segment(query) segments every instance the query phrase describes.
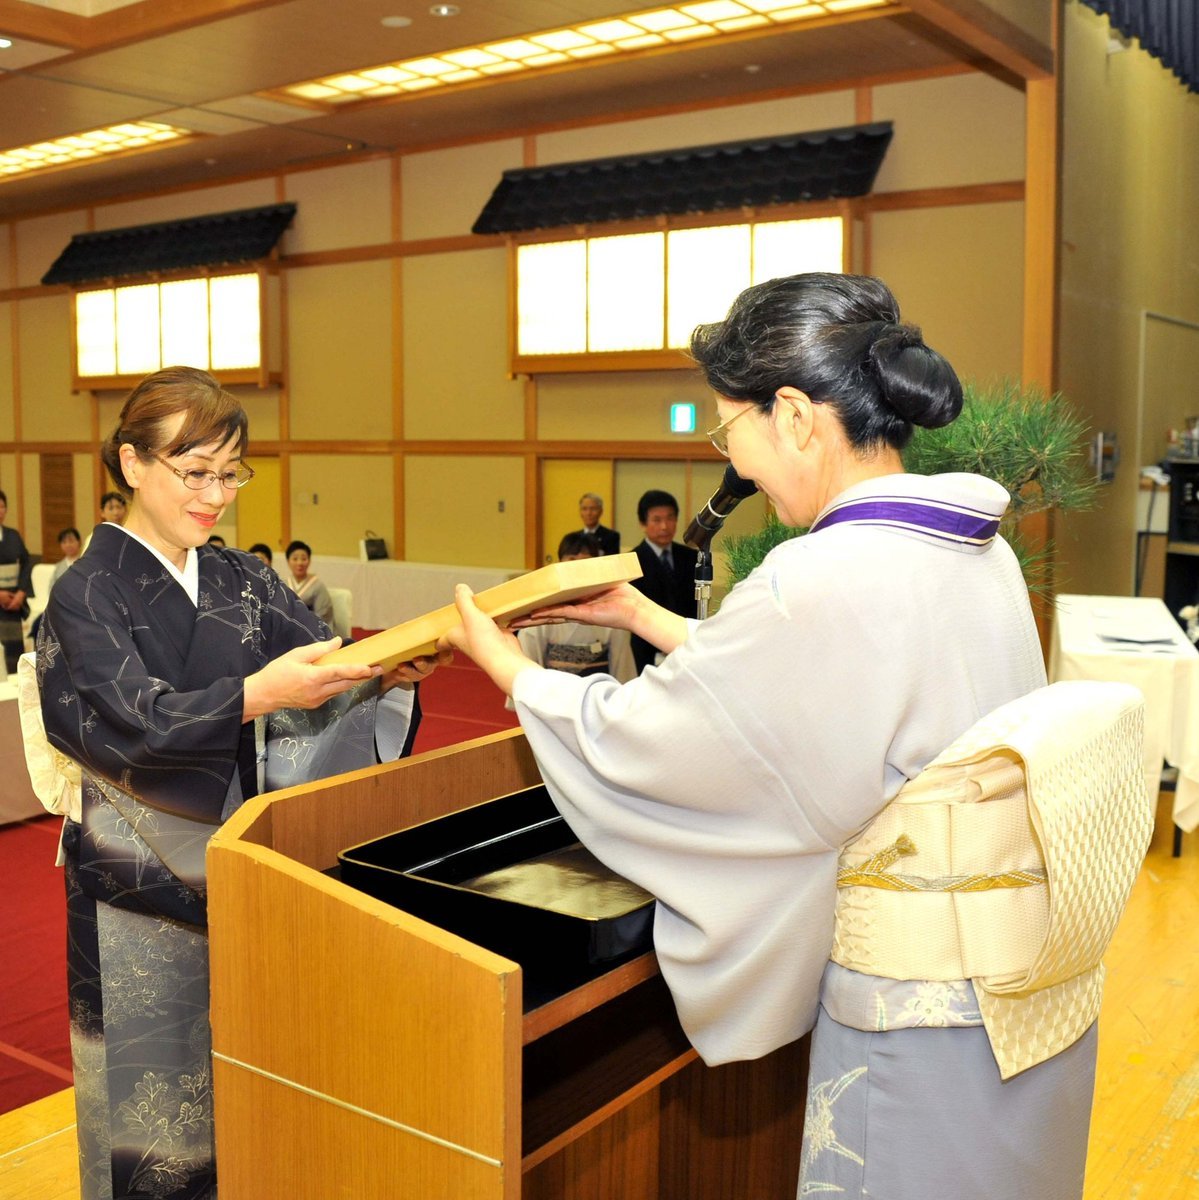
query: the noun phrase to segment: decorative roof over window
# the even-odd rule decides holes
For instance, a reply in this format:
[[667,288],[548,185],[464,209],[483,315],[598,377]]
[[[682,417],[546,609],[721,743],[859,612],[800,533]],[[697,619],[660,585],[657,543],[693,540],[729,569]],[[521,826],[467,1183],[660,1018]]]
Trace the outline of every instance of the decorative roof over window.
[[667,214],[697,213],[858,196],[869,193],[892,136],[890,121],[829,130],[506,171],[473,227],[474,234],[490,234],[644,218]]
[[268,256],[297,212],[296,203],[286,203],[145,225],[76,234],[42,279],[43,284],[74,284],[192,268],[208,268],[254,261]]

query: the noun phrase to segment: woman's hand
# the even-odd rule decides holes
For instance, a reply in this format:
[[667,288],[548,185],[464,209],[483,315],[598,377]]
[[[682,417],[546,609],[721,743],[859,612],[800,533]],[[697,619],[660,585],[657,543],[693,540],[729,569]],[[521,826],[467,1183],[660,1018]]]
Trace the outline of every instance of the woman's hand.
[[640,592],[626,582],[589,597],[565,604],[549,605],[510,622],[513,628],[521,628],[572,621],[592,625],[631,630],[636,622],[639,610],[650,601]]
[[453,651],[447,648],[439,651],[433,656],[420,656],[408,662],[400,663],[384,672],[381,679],[380,695],[384,694],[396,686],[406,683],[416,683],[428,677],[440,665],[447,665],[453,659]]
[[384,674],[381,667],[349,664],[316,665],[315,660],[340,647],[342,638],[335,637],[329,640],[295,648],[273,660],[265,667],[245,679],[243,717],[244,722],[283,708],[313,709],[364,680]]
[[479,665],[506,695],[511,695],[516,677],[525,670],[543,670],[524,655],[515,636],[500,627],[477,607],[472,590],[464,583],[455,587],[455,603],[461,618],[461,624],[452,628],[438,642],[439,651],[452,647],[463,651]]
[[567,604],[546,606],[512,622],[513,629],[571,621],[626,630],[668,654],[686,639],[688,631],[686,620],[655,603],[630,584],[624,583],[585,599]]

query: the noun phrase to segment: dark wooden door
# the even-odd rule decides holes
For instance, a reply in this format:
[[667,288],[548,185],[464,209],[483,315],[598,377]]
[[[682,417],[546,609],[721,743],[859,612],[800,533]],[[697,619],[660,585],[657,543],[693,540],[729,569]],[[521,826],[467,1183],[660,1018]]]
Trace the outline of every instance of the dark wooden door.
[[71,454],[41,454],[40,458],[42,538],[41,553],[43,561],[56,562],[62,557],[57,539],[59,531],[75,524],[75,508],[73,462]]

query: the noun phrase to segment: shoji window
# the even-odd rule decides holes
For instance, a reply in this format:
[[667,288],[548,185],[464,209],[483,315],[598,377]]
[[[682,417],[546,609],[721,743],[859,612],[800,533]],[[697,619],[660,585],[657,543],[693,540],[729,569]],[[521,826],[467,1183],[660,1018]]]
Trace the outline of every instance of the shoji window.
[[845,219],[841,215],[793,220],[765,221],[600,236],[519,245],[516,249],[516,292],[513,371],[631,369],[676,366],[695,325],[722,319],[736,295],[751,283],[806,271],[842,271],[845,260]]
[[165,366],[186,365],[213,371],[224,382],[259,382],[263,371],[263,277],[257,272],[190,278],[80,291],[74,297],[75,384],[87,388],[127,385]]

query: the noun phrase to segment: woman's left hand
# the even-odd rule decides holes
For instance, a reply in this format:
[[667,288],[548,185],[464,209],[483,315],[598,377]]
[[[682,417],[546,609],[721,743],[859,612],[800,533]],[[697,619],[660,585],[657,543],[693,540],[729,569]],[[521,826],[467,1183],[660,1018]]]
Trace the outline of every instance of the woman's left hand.
[[506,695],[511,695],[515,678],[526,669],[541,669],[524,655],[515,636],[497,625],[494,620],[481,611],[475,602],[472,590],[464,583],[455,587],[455,603],[462,621],[446,633],[438,642],[438,649],[452,648],[461,649],[479,665]]
[[381,677],[380,690],[381,695],[398,685],[405,683],[416,683],[428,677],[440,665],[446,665],[453,659],[452,650],[438,650],[434,656],[420,656],[408,662],[400,663],[385,671]]

